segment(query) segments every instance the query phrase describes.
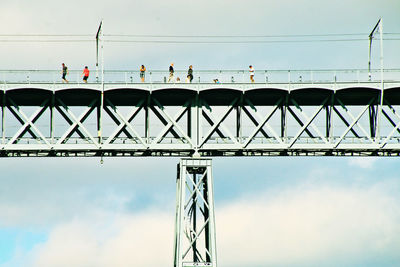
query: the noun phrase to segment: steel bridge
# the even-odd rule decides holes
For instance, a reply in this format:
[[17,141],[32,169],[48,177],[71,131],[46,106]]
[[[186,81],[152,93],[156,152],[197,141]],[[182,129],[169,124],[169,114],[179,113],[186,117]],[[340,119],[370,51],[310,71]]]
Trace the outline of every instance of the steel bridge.
[[[55,74],[45,71],[36,71],[37,80],[32,79],[34,71],[11,71],[0,85],[1,125],[0,157],[37,156],[190,156],[194,154],[202,156],[325,155],[374,155],[381,156],[400,155],[400,70],[385,70],[385,79],[380,81],[378,73],[373,73],[372,78],[363,70],[343,70],[336,71],[259,71],[256,75],[256,83],[236,82],[238,76],[246,75],[244,79],[248,79],[246,71],[198,71],[194,83],[168,83],[146,79],[146,83],[122,81],[116,77],[128,77],[124,71],[111,71],[104,74],[106,78],[86,84],[78,82],[61,83],[61,79],[45,82],[42,80]],[[208,74],[212,77],[220,77],[218,85],[205,80]],[[165,77],[168,73],[159,71],[158,77]],[[131,72],[132,76],[139,77],[138,73]],[[289,80],[282,81],[282,74]]]
[[[0,84],[1,126],[0,157],[125,156],[168,156],[183,157],[178,166],[176,185],[177,191],[174,248],[174,267],[217,267],[217,258],[212,179],[212,159],[207,157],[225,156],[400,156],[400,70],[368,71],[360,70],[290,71],[256,71],[256,83],[249,83],[247,70],[234,71],[197,71],[193,83],[166,82],[167,71],[150,71],[144,83],[140,82],[138,72],[126,71],[103,71],[103,77],[98,76],[86,83],[81,83],[78,71],[70,71],[70,83],[61,83],[59,71],[0,71],[4,78]],[[219,83],[211,83],[212,79],[218,79]]]

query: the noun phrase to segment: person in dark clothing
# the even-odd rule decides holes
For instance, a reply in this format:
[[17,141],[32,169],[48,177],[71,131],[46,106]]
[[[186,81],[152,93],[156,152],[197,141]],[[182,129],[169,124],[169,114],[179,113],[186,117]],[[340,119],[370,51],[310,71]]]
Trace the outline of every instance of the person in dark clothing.
[[169,75],[168,82],[173,81],[174,77],[174,67],[173,69],[174,64],[172,62],[169,68]]
[[188,73],[187,77],[189,82],[192,83],[193,77],[193,67],[194,66],[190,65],[188,71]]
[[69,82],[66,78],[67,73],[68,75],[68,70],[67,66],[63,63],[62,64],[62,78],[63,82],[69,83],[67,82]]

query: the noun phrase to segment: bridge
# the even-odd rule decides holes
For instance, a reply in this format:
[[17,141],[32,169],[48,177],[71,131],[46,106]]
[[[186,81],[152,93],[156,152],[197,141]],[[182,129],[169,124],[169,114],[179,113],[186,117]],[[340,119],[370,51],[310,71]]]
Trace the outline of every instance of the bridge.
[[[166,82],[168,71],[148,71],[145,82],[140,82],[138,71],[105,71],[102,77],[90,77],[88,84],[80,82],[81,71],[70,71],[68,83],[62,83],[60,71],[0,71],[2,78],[0,85],[1,125],[0,157],[39,156],[190,156],[194,154],[203,156],[326,155],[358,155],[397,156],[400,152],[400,117],[398,107],[400,103],[400,70],[390,69],[381,73],[377,70],[311,70],[277,71],[266,70],[256,71],[254,83],[250,83],[248,70],[226,71],[196,71],[193,83]],[[187,73],[176,71],[175,78]],[[213,83],[213,78],[217,78],[221,83]]]
[[248,70],[195,71],[193,83],[178,82],[177,77],[186,77],[186,71],[176,71],[174,79],[168,84],[166,71],[148,71],[142,83],[138,71],[103,71],[91,76],[88,83],[81,83],[81,71],[69,71],[69,83],[62,83],[60,71],[36,70],[0,70],[1,135],[0,148],[0,157],[35,157],[132,156],[181,157],[177,173],[177,197],[174,248],[174,267],[217,266],[217,258],[212,179],[212,157],[217,156],[400,156],[400,69],[386,70],[260,70],[256,71],[254,84],[250,82]]

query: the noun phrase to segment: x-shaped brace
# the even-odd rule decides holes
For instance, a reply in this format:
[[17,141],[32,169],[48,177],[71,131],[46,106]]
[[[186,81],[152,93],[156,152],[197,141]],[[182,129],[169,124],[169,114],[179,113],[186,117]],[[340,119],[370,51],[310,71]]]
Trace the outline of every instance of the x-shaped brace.
[[228,136],[235,144],[239,144],[235,137],[232,134],[228,129],[228,128],[224,126],[223,122],[228,116],[235,106],[231,105],[227,108],[227,109],[223,114],[223,115],[218,121],[214,118],[212,114],[207,108],[203,106],[202,110],[209,118],[214,124],[207,134],[205,135],[201,144],[200,147],[204,145],[209,139],[214,132],[220,127]]
[[181,109],[175,117],[176,118],[172,118],[169,114],[165,112],[163,107],[156,106],[152,107],[153,111],[160,120],[162,120],[165,125],[165,127],[163,130],[151,144],[155,144],[160,141],[165,134],[169,131],[170,131],[172,127],[175,127],[184,139],[194,147],[194,145],[191,139],[185,132],[178,124],[177,121],[182,117],[184,113],[187,109],[186,107],[181,108]]
[[[283,142],[276,132],[273,129],[267,122],[273,115],[279,107],[280,106],[276,105],[275,106],[266,116],[262,118],[260,114],[256,111],[254,115],[258,118],[258,122],[255,118],[252,117],[252,121],[254,122],[257,127],[256,128],[248,138],[245,142],[244,145],[245,148],[249,145],[254,137],[261,131],[264,126],[269,130],[277,141],[281,144],[283,144]],[[243,108],[248,116],[250,117],[251,115],[244,106]]]
[[[344,138],[348,133],[357,123],[365,112],[368,110],[370,105],[369,104],[364,107],[364,108],[359,114],[357,117],[355,117],[350,113],[347,111],[346,111],[353,120],[353,122],[349,125],[345,131],[341,136],[337,142],[335,143],[334,148],[337,148]],[[361,125],[358,125],[360,128],[369,139],[372,143],[373,142],[371,138],[369,137],[367,132],[363,129]]]
[[[166,119],[167,123],[163,129],[159,134],[153,141],[152,143],[155,144],[159,143],[171,129],[172,128],[175,126],[177,126],[177,123],[182,117],[186,112],[189,109],[186,107],[181,107],[180,109],[174,117],[174,119],[166,115],[168,114],[164,112]],[[183,135],[185,138],[190,140],[189,142],[192,144],[190,137],[187,136],[182,129],[178,129]],[[162,111],[164,110],[162,109],[159,110]],[[159,113],[162,114],[161,112]]]
[[[313,129],[319,136],[323,140],[325,144],[328,144],[329,142],[321,132],[318,128],[318,127],[315,126],[314,122],[313,122],[315,117],[312,118],[312,119],[307,116],[304,111],[300,109],[300,113],[303,118],[304,119],[309,122],[312,122],[308,125],[311,126]],[[330,98],[326,98],[323,102],[321,106],[323,108],[325,104],[328,100]],[[318,115],[319,111],[317,114]]]
[[[17,139],[24,135],[27,131],[31,134],[33,138],[36,138],[35,131],[50,149],[52,146],[40,131],[34,124],[37,119],[44,113],[47,108],[46,104],[47,104],[48,100],[43,101],[40,108],[35,111],[28,119],[28,117],[11,98],[8,98],[12,105],[8,107],[15,117],[24,125],[20,128],[17,132],[10,140],[7,144],[6,147],[17,142]],[[32,127],[33,131],[30,129]]]
[[[394,134],[400,127],[400,121],[399,124],[398,122],[390,133],[381,144],[381,148],[383,148]],[[393,113],[396,117],[400,119],[400,117],[398,113],[396,113],[396,112],[392,106],[390,106],[390,108]],[[392,125],[394,124],[392,120],[390,118],[384,111],[382,108],[382,111],[385,115],[390,121],[392,124]]]
[[[199,237],[204,230],[205,228],[209,222],[209,217],[204,223],[202,227],[196,233],[191,227],[190,230],[192,234],[193,232],[194,236],[193,241],[189,236],[185,236],[187,237],[189,241],[191,241],[189,246],[188,247],[185,251],[182,258],[185,258],[188,253],[190,250],[192,246],[199,238]],[[206,254],[207,252],[209,256],[211,256],[208,250],[206,248]],[[201,257],[201,256],[199,253],[198,255]]]
[[313,114],[308,120],[302,127],[299,131],[294,137],[288,147],[291,148],[300,136],[309,126],[317,116],[324,107],[325,102],[329,99],[327,98],[321,105]]
[[72,122],[71,126],[69,128],[59,140],[58,139],[57,145],[63,144],[66,140],[68,138],[73,134],[73,132],[80,128],[92,142],[98,149],[100,146],[99,144],[86,128],[83,124],[85,120],[91,113],[96,107],[95,104],[97,101],[96,99],[91,102],[88,107],[85,111],[83,111],[79,117],[76,117],[72,111],[68,108],[61,99],[58,99],[59,102],[63,108],[64,108],[65,112],[59,107],[57,107],[57,109],[63,117],[68,118],[68,121]]
[[[191,182],[194,186],[194,190],[192,191],[188,184],[186,182],[186,186],[190,193],[190,196],[185,204],[184,208],[186,209],[193,197],[195,193],[198,193],[197,196],[200,196],[203,202],[206,206],[208,209],[209,207],[209,206],[202,194],[202,193],[199,188],[206,176],[207,172],[205,172],[202,176],[197,183],[195,183],[191,176],[187,174],[187,176]],[[199,208],[201,209],[200,205]]]
[[122,131],[127,131],[127,134],[130,134],[129,131],[136,137],[145,148],[149,147],[148,146],[140,136],[136,130],[134,128],[130,122],[133,120],[142,108],[142,103],[143,105],[144,100],[140,102],[139,103],[138,107],[134,108],[128,115],[127,118],[123,116],[116,106],[115,106],[107,99],[108,104],[109,104],[117,116],[116,116],[111,112],[107,106],[104,107],[107,112],[113,119],[115,121],[119,124],[117,128],[110,136],[105,142],[105,144],[110,144],[114,138],[118,136]]

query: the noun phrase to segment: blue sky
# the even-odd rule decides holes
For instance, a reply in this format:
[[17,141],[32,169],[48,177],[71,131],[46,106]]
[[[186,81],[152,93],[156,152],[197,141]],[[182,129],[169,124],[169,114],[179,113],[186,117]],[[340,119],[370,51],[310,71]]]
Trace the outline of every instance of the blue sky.
[[[215,158],[214,167],[218,245],[220,266],[397,266],[400,260],[397,251],[400,240],[400,208],[399,199],[400,180],[397,172],[398,158],[237,158],[231,159]],[[175,200],[175,166],[178,158],[148,159],[109,158],[101,166],[98,159],[68,159],[7,159],[0,162],[2,169],[13,170],[11,174],[3,175],[2,181],[5,186],[1,191],[2,227],[2,259],[3,266],[65,266],[71,256],[75,258],[74,266],[110,266],[123,258],[127,264],[136,262],[145,264],[154,251],[159,251],[155,264],[168,264],[171,256],[174,206]],[[137,247],[141,248],[138,255],[127,253]],[[99,263],[93,260],[94,255],[103,254]],[[231,254],[239,256],[232,260]]]
[[[397,158],[271,157],[257,158],[215,158],[213,162],[215,182],[215,199],[219,266],[263,267],[268,266],[400,266],[400,178]],[[1,176],[0,199],[0,267],[51,266],[168,266],[172,261],[176,166],[179,158],[106,158],[103,165],[98,158],[28,159],[0,159]],[[379,18],[384,18],[384,32],[400,32],[400,2],[395,0],[371,1],[319,1],[315,0],[251,1],[226,0],[184,1],[84,1],[21,1],[2,0],[0,25],[9,25],[1,29],[0,34],[15,34],[32,33],[55,34],[63,33],[78,34],[95,33],[100,19],[104,18],[105,34],[160,34],[247,35],[354,33],[369,33]],[[197,69],[246,69],[250,63],[258,69],[300,69],[367,68],[368,41],[362,42],[328,43],[178,45],[166,44],[110,44],[105,46],[105,67],[109,69],[136,69],[143,63],[150,69],[166,69],[173,60],[177,69],[186,69],[190,63]],[[59,69],[61,61],[74,70],[86,65],[94,69],[95,56],[93,44],[13,44],[0,42],[0,69]],[[384,45],[385,68],[400,68],[399,41],[386,41]],[[373,52],[373,67],[378,67],[378,46]]]

